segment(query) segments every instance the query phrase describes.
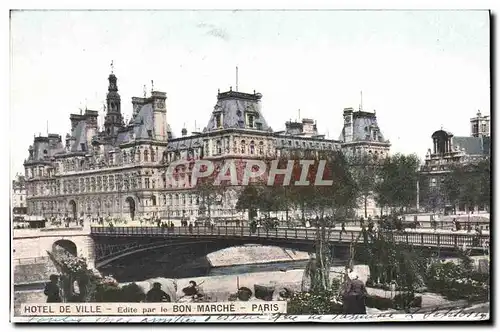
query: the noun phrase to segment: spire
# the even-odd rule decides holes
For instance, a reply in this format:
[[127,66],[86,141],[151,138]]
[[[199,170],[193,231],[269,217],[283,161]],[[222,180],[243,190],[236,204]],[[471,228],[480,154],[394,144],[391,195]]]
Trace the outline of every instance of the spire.
[[360,94],[360,98],[359,111],[362,111],[363,109],[363,93],[361,89]]
[[236,66],[236,92],[238,92],[238,66]]
[[111,69],[111,74],[115,73],[114,72],[114,61],[112,60],[110,65]]
[[154,82],[155,81],[151,80],[151,92],[155,91],[154,90]]

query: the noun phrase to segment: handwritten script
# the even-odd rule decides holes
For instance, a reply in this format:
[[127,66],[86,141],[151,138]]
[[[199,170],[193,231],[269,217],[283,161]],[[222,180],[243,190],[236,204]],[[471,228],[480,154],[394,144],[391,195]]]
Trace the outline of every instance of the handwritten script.
[[394,313],[387,313],[352,315],[341,314],[333,315],[297,315],[283,314],[279,313],[266,315],[252,315],[248,314],[238,315],[204,315],[154,316],[102,316],[98,317],[86,316],[28,317],[15,317],[14,321],[18,322],[35,323],[148,323],[262,323],[270,323],[318,322],[325,323],[348,322],[369,322],[414,321],[452,321],[461,320],[476,321],[489,319],[490,315],[488,312],[482,312],[476,311],[462,307],[453,307],[451,308],[439,308],[424,312],[422,309],[407,313],[402,314]]

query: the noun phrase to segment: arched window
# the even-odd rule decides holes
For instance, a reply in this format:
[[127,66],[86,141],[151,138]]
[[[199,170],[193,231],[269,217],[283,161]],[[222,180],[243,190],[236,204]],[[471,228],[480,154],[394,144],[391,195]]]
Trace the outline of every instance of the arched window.
[[222,144],[220,140],[217,140],[216,145],[216,150],[218,155],[222,154]]
[[255,152],[255,145],[253,139],[250,143],[250,154],[252,154],[252,156]]
[[147,162],[149,161],[148,154],[148,150],[144,150],[144,161]]
[[126,151],[123,151],[123,162],[124,164],[128,163],[128,156]]
[[245,140],[242,140],[241,143],[241,153],[244,154],[246,153],[246,145]]
[[152,148],[151,153],[151,162],[154,162],[155,160],[155,152]]

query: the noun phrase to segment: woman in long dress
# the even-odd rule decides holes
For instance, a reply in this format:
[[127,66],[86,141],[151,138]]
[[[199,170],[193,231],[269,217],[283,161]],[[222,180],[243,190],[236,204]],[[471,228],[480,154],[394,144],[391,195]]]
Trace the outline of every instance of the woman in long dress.
[[367,291],[365,286],[363,282],[359,278],[358,274],[355,272],[351,272],[348,276],[349,278],[343,296],[343,304],[344,314],[366,314],[366,309],[365,300],[367,295]]

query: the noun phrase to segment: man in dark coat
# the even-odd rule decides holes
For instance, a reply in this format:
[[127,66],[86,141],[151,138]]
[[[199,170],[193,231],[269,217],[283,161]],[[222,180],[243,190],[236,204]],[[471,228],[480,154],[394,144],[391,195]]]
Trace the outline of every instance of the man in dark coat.
[[44,293],[47,297],[47,303],[57,303],[61,302],[60,291],[58,284],[58,276],[54,274],[50,276],[50,282],[46,284],[44,291]]
[[161,289],[161,285],[159,282],[155,282],[152,289],[147,293],[146,298],[146,302],[171,302],[171,300],[170,296]]

